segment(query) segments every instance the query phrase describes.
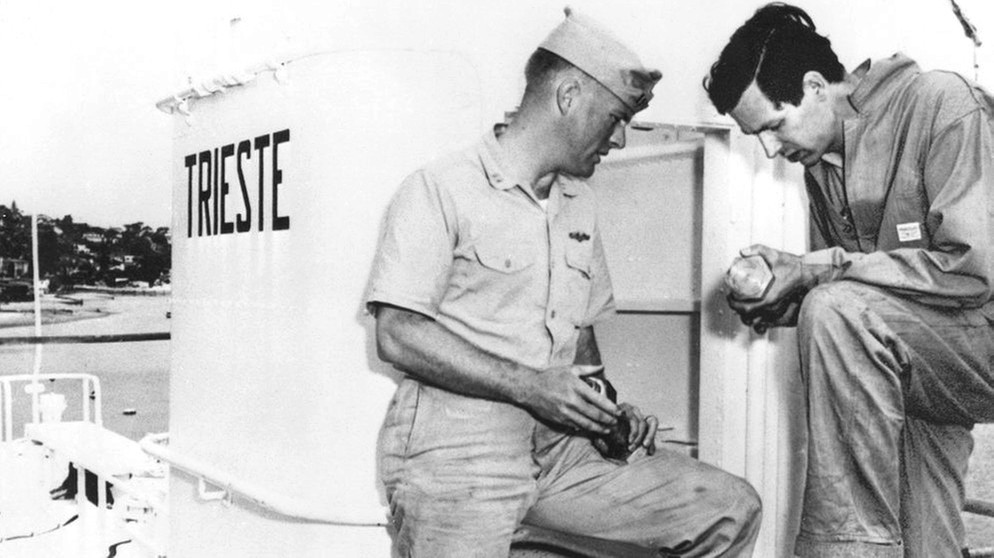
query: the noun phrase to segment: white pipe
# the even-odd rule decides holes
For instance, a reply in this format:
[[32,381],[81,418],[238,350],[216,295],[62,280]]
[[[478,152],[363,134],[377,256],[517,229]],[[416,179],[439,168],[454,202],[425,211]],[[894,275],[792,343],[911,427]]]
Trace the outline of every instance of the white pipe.
[[291,518],[314,522],[346,526],[369,527],[386,527],[385,512],[381,510],[375,511],[370,510],[334,513],[328,511],[332,504],[327,502],[318,504],[276,493],[252,483],[235,479],[231,475],[192,457],[181,455],[162,444],[168,442],[169,433],[147,435],[138,443],[142,449],[154,457],[201,480],[204,480],[228,492],[245,498],[266,509]]
[[11,392],[11,384],[4,378],[0,383],[3,387],[2,391],[4,414],[4,437],[3,441],[8,442],[13,439],[12,430],[12,411],[11,407],[12,403]]
[[[35,331],[36,338],[41,336],[41,297],[38,246],[37,214],[32,214],[31,221],[32,255],[33,281],[34,305]],[[33,370],[35,389],[32,390],[32,418],[34,423],[40,422],[39,398],[38,377],[40,371],[42,355],[42,344],[36,344]]]
[[193,98],[206,97],[218,92],[222,92],[228,88],[243,85],[252,81],[261,73],[267,71],[274,71],[280,68],[280,64],[266,62],[241,71],[223,74],[195,84],[157,102],[155,107],[168,114],[179,113],[185,115],[189,114],[186,103],[188,99]]
[[[34,306],[35,332],[36,336],[41,336],[41,316],[40,287],[39,255],[38,242],[37,215],[32,213],[31,220],[32,250],[33,284],[34,294]],[[37,372],[37,366],[35,371]]]

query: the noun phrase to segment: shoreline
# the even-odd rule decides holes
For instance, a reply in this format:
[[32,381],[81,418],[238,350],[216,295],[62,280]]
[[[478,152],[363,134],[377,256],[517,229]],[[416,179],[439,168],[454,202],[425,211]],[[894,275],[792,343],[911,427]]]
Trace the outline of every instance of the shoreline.
[[[69,309],[42,309],[41,322],[42,326],[82,320],[103,318],[114,314],[111,312],[103,311],[99,309],[87,311],[76,311]],[[0,329],[34,326],[35,320],[33,310],[12,310],[0,309]]]
[[[106,293],[86,292],[79,297],[63,294],[43,294],[41,298],[41,325],[46,326],[56,324],[107,317],[116,314],[98,305],[91,304],[100,300],[114,298]],[[35,315],[34,300],[0,304],[0,330],[12,328],[29,327],[35,325]]]
[[78,292],[85,293],[98,293],[128,296],[166,296],[171,295],[171,287],[107,287],[83,285],[79,285],[72,288],[67,297],[71,297],[71,295]]

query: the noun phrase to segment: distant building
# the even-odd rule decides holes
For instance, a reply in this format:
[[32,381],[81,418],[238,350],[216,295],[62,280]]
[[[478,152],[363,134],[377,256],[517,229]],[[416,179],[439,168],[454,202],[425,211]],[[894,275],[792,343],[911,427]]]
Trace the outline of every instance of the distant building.
[[12,258],[6,258],[0,257],[0,277],[9,278],[19,278],[28,275],[31,266],[27,260]]
[[104,242],[104,235],[97,233],[90,232],[83,234],[83,239],[88,242],[92,243],[99,244]]

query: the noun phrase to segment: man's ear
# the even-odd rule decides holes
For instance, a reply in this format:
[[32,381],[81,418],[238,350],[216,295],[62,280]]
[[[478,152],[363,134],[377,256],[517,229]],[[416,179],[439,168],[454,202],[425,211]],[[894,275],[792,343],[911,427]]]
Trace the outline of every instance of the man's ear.
[[560,81],[556,91],[556,96],[557,104],[560,114],[566,114],[578,101],[581,91],[581,84],[575,77],[569,77]]
[[825,97],[829,83],[820,72],[811,70],[805,73],[803,77],[803,87],[805,91],[810,90],[820,97]]

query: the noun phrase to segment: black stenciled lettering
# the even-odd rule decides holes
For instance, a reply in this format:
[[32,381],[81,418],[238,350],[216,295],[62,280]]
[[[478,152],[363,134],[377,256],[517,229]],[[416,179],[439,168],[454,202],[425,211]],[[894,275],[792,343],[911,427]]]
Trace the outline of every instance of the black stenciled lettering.
[[264,223],[264,213],[262,209],[264,205],[264,151],[270,144],[270,139],[269,135],[255,137],[255,148],[258,152],[259,156],[258,193],[258,198],[259,218],[258,220],[260,232],[265,230]]
[[219,232],[219,197],[219,170],[220,166],[219,161],[219,150],[215,147],[213,154],[213,171],[214,169],[212,186],[213,194],[214,216],[214,223],[213,234],[217,235]]
[[282,216],[278,215],[278,187],[282,182],[282,172],[278,163],[278,148],[281,143],[289,142],[290,138],[290,133],[289,129],[285,129],[274,134],[273,148],[272,152],[273,156],[272,175],[272,210],[273,230],[287,230],[290,226],[290,220],[289,216]]
[[187,206],[188,212],[188,225],[187,229],[188,237],[192,237],[192,224],[193,202],[193,168],[196,164],[196,154],[192,154],[184,157],[184,164],[188,171],[188,202]]
[[221,148],[220,169],[220,211],[218,220],[220,221],[220,230],[221,234],[230,234],[234,232],[234,223],[226,220],[226,198],[229,192],[229,184],[226,179],[226,160],[234,154],[234,144],[227,144]]
[[[205,228],[209,236],[211,232],[210,207],[211,193],[211,153],[208,149],[199,153],[198,176],[198,196],[199,200],[198,209],[199,214],[198,221],[198,236],[203,236]],[[204,167],[205,163],[207,167],[207,180],[206,189],[204,182]]]
[[[284,170],[280,162],[280,145],[290,143],[290,129],[284,129],[276,132],[238,141],[207,149],[184,157],[184,164],[187,171],[187,237],[193,237],[193,219],[197,220],[197,237],[250,232],[256,222],[260,232],[266,231],[266,214],[270,217],[270,230],[277,231],[290,229],[290,215],[281,214],[279,206],[279,192],[284,183]],[[236,212],[233,220],[228,217],[232,210],[228,203],[232,185],[229,179],[229,160],[234,158],[243,209]],[[253,200],[249,191],[250,174],[246,176],[246,165],[253,157],[253,149],[258,159],[258,198]],[[270,176],[266,176],[266,150],[272,147],[272,158],[269,170]],[[267,212],[265,207],[267,184],[271,189],[271,210]],[[197,166],[197,184],[195,189],[193,174]],[[257,207],[255,219],[253,212],[253,206]],[[286,158],[286,146],[282,155]]]
[[251,148],[251,142],[248,140],[243,140],[238,144],[236,162],[238,178],[240,188],[245,209],[244,217],[241,213],[236,214],[236,222],[235,224],[237,232],[248,232],[251,228],[251,205],[244,175],[242,168],[242,157],[250,158]]

